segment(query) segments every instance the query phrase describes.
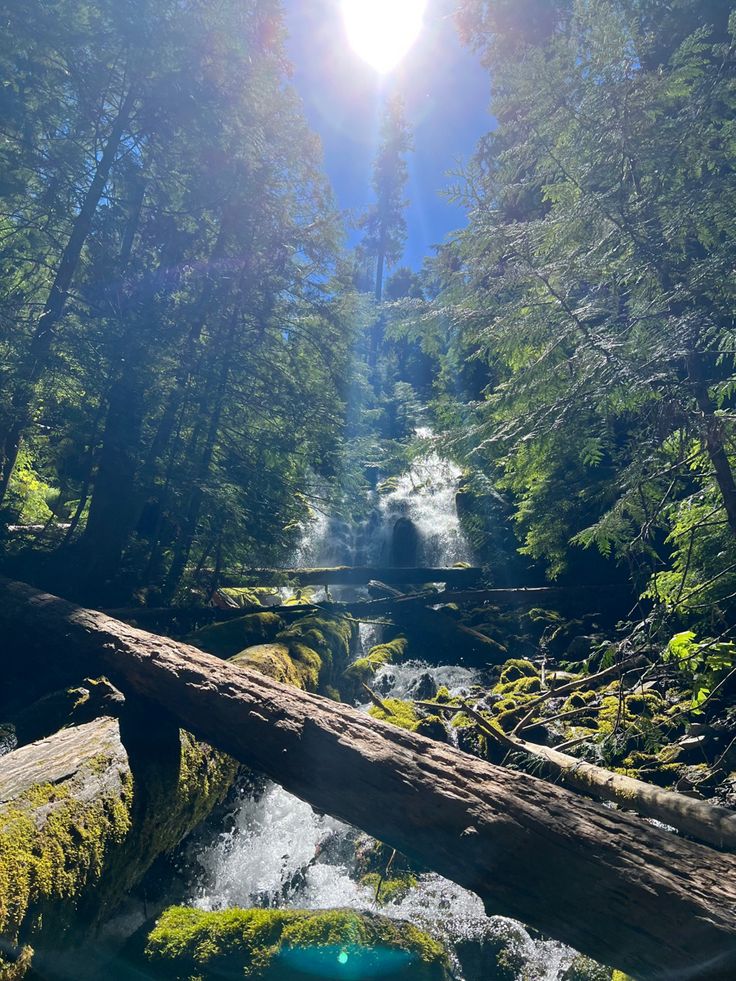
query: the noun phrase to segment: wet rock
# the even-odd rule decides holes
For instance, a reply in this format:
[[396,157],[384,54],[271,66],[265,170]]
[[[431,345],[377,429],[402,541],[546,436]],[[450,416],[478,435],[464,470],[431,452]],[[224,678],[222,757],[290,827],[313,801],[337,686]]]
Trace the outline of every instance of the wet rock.
[[409,686],[408,693],[412,698],[420,700],[428,700],[434,698],[437,693],[438,687],[435,681],[429,672],[423,672]]

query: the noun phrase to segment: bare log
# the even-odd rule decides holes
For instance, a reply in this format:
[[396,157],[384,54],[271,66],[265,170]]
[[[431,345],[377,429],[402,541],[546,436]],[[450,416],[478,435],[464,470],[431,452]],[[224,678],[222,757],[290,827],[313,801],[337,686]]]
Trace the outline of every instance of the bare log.
[[193,733],[263,772],[317,808],[349,822],[481,896],[490,912],[515,917],[639,979],[697,978],[701,981],[731,981],[736,974],[736,858],[667,833],[631,815],[614,811],[537,778],[498,767],[314,695],[291,689],[165,638],[157,637],[21,585],[0,580],[0,629],[38,669],[51,658],[80,659],[103,667],[116,683],[164,705]]

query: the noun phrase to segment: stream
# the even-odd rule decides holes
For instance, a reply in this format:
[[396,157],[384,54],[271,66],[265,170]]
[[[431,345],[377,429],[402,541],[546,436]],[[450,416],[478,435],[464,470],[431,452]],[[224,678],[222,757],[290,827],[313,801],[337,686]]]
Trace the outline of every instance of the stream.
[[[244,788],[224,831],[209,839],[199,836],[187,846],[182,860],[188,892],[186,902],[209,911],[236,906],[321,909],[339,907],[378,912],[419,925],[445,942],[452,954],[456,981],[484,981],[495,976],[529,981],[560,981],[575,954],[563,945],[531,935],[523,926],[505,918],[487,916],[480,898],[434,873],[421,874],[403,898],[378,904],[374,888],[361,884],[356,853],[368,839],[355,829],[329,817],[315,813],[310,806],[268,781]],[[446,566],[473,558],[464,538],[454,503],[461,471],[432,451],[392,483],[387,493],[379,494],[373,516],[357,532],[320,514],[306,531],[297,561],[306,565],[385,563],[396,547],[394,529],[412,526],[417,532],[416,550],[411,540],[401,545],[413,552],[403,564]],[[459,695],[481,680],[479,672],[455,665],[438,666],[411,660],[400,665],[383,667],[375,679],[375,688],[382,696],[430,698],[441,684]],[[379,639],[376,626],[363,625],[360,645],[365,651]],[[500,950],[508,970],[503,975],[494,973]]]

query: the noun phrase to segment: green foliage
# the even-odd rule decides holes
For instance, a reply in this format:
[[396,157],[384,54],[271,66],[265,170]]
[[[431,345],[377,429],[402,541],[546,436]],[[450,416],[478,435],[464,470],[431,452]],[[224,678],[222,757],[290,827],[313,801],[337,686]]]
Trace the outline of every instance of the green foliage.
[[687,630],[673,636],[664,652],[665,660],[676,663],[687,680],[688,686],[693,692],[692,708],[695,713],[700,715],[703,706],[715,693],[719,687],[736,668],[736,642],[707,639],[699,642],[694,631]]
[[480,50],[493,75],[493,110],[499,124],[481,143],[457,196],[471,211],[469,224],[434,260],[427,273],[438,286],[433,299],[407,312],[408,331],[444,353],[438,411],[451,434],[454,451],[511,496],[524,554],[545,562],[550,576],[563,574],[575,549],[596,549],[606,558],[625,559],[638,569],[642,582],[656,569],[650,589],[668,604],[691,610],[726,603],[736,587],[733,575],[736,514],[734,434],[733,277],[729,274],[736,248],[732,217],[735,203],[733,49],[721,9],[711,22],[694,15],[694,6],[575,0],[546,4],[529,1],[518,9],[507,3],[461,4],[466,39]]

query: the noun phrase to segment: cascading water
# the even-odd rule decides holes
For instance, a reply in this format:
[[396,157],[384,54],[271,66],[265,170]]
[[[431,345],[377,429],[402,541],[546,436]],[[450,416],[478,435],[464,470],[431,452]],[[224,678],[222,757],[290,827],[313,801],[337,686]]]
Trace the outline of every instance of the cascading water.
[[[402,899],[378,905],[375,889],[361,883],[355,854],[361,833],[338,821],[320,814],[276,785],[268,782],[256,792],[247,791],[234,814],[230,829],[205,846],[191,845],[187,861],[195,882],[188,901],[204,910],[251,906],[312,909],[345,908],[372,911],[418,924],[444,941],[453,953],[457,981],[486,981],[501,945],[508,964],[518,964],[518,978],[527,981],[559,981],[574,954],[559,943],[532,939],[521,925],[500,917],[487,917],[480,898],[436,874],[422,874]],[[432,451],[414,463],[406,473],[391,481],[385,493],[379,494],[374,514],[357,532],[318,513],[295,560],[302,564],[401,564],[391,552],[396,524],[408,520],[417,531],[417,548],[412,565],[445,566],[472,558],[463,536],[455,505],[461,471]],[[382,696],[427,697],[443,685],[453,694],[462,694],[480,680],[478,673],[463,667],[430,665],[419,660],[383,667],[373,682]],[[366,624],[360,631],[364,648],[376,641],[375,629]]]

